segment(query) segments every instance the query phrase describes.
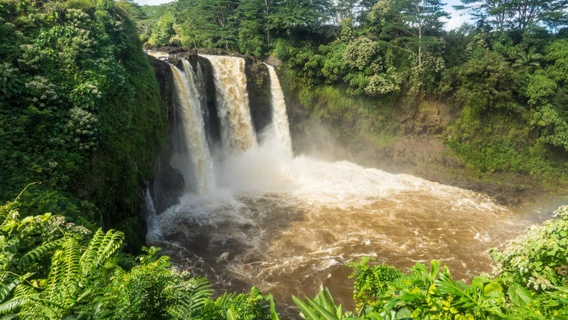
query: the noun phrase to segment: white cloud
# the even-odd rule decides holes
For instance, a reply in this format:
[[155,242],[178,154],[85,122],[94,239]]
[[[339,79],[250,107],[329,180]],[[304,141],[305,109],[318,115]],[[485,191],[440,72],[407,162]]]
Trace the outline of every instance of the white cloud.
[[471,16],[466,13],[462,11],[458,11],[453,8],[453,6],[462,4],[460,0],[449,0],[445,7],[446,12],[450,14],[450,19],[442,19],[446,22],[444,28],[446,30],[453,30],[458,28],[464,23],[471,22]]
[[173,0],[134,0],[134,2],[140,5],[157,5],[167,3],[175,1]]
[[445,22],[444,29],[448,31],[456,29],[460,27],[464,23],[471,22],[471,16],[463,12],[458,11],[450,7],[445,10],[450,14],[450,18],[448,19],[443,19]]

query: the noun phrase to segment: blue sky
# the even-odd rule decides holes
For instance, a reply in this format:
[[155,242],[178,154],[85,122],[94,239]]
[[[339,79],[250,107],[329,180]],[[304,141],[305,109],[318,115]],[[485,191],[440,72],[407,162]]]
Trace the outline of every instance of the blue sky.
[[[451,14],[451,19],[446,23],[445,28],[447,30],[451,30],[457,28],[469,19],[467,16],[462,16],[452,8],[452,5],[456,5],[461,4],[460,0],[447,0],[446,11]],[[174,1],[175,0],[135,0],[135,2],[141,5],[154,5],[166,3]]]

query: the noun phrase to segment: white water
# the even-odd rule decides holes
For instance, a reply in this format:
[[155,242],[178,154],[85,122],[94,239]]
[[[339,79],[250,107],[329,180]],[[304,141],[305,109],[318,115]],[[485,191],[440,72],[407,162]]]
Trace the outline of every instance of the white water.
[[191,268],[194,273],[207,276],[219,289],[238,290],[255,285],[265,292],[273,293],[280,301],[289,301],[291,294],[313,296],[321,286],[327,286],[345,302],[350,300],[352,290],[347,281],[349,270],[344,265],[363,256],[375,257],[403,268],[436,259],[449,266],[457,279],[468,278],[480,273],[492,271],[488,250],[515,236],[530,223],[520,218],[482,194],[436,183],[408,175],[393,174],[377,169],[362,167],[346,161],[326,162],[303,156],[289,158],[279,139],[273,134],[264,137],[258,147],[227,158],[216,166],[217,182],[223,186],[214,193],[199,197],[187,193],[180,203],[159,216],[162,232],[168,240],[177,243],[186,250],[180,250],[179,246],[164,249],[176,265]]
[[159,233],[160,228],[159,227],[159,223],[157,214],[152,197],[148,188],[145,193],[145,216],[144,216],[147,227],[147,231],[146,238],[149,239],[156,239],[160,236]]
[[187,149],[185,152],[174,154],[171,160],[172,167],[178,169],[184,177],[186,187],[185,191],[200,194],[207,193],[213,182],[213,170],[205,133],[203,117],[199,100],[199,96],[194,81],[192,68],[188,61],[182,59],[184,70],[183,72],[173,65],[170,65],[174,76],[174,82],[183,120],[182,128]]
[[257,143],[249,109],[247,87],[246,88],[245,62],[243,58],[224,56],[201,55],[212,63],[213,70],[213,74],[217,95],[217,109],[221,124],[222,143],[226,151],[241,152],[257,145]]
[[[238,95],[232,80],[245,78],[240,60],[206,56],[218,71],[215,79],[223,110],[219,115],[224,121],[223,142],[239,151],[215,158],[215,187],[202,194],[186,193],[179,203],[158,216],[159,231],[166,241],[160,244],[176,266],[190,268],[195,275],[206,275],[219,289],[246,289],[253,285],[266,292],[272,292],[280,302],[289,301],[291,294],[313,296],[321,286],[330,286],[341,302],[349,301],[353,289],[345,282],[350,271],[345,264],[364,256],[375,257],[402,268],[436,259],[449,266],[457,279],[491,271],[488,249],[501,244],[519,233],[530,222],[520,218],[482,194],[436,183],[408,175],[388,173],[379,169],[365,168],[346,161],[326,162],[303,156],[292,157],[289,146],[279,133],[278,125],[268,126],[266,131],[260,134],[258,146],[250,120],[250,113],[241,112],[245,106],[242,92]],[[279,120],[275,111],[274,123]]]
[[292,151],[292,144],[289,130],[289,126],[284,95],[282,91],[278,77],[273,66],[265,64],[268,68],[269,72],[271,87],[271,93],[272,99],[271,103],[272,111],[272,119],[278,139],[279,139],[284,147],[291,153]]

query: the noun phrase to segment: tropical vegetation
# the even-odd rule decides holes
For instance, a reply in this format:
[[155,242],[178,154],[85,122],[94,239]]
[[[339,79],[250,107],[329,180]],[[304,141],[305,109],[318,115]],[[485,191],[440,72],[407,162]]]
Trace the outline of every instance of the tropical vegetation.
[[[253,287],[248,294],[214,294],[206,280],[171,267],[169,259],[154,248],[141,248],[137,211],[143,183],[167,133],[167,121],[154,74],[142,47],[179,46],[239,52],[261,58],[271,56],[283,62],[280,68],[288,89],[299,103],[312,107],[312,114],[330,122],[360,124],[364,133],[402,135],[402,131],[387,122],[401,105],[414,110],[433,102],[448,104],[453,120],[437,135],[468,168],[480,173],[506,172],[525,175],[550,188],[562,188],[568,180],[568,73],[567,0],[527,1],[464,1],[458,8],[474,16],[474,23],[449,32],[443,29],[446,13],[440,0],[273,0],[180,0],[158,7],[138,6],[130,0],[0,0],[0,202],[0,314],[6,319],[278,319],[274,300]],[[352,263],[356,310],[345,312],[325,289],[313,299],[293,297],[305,319],[500,319],[568,319],[568,207],[558,209],[557,217],[531,229],[503,249],[490,253],[498,266],[494,275],[481,275],[466,283],[453,279],[449,270],[436,261],[403,270],[367,259]]]
[[[36,182],[22,198],[20,212],[25,215],[40,212],[64,212],[68,219],[90,226],[101,224],[108,227],[119,226],[126,231],[126,220],[130,219],[131,230],[136,228],[136,204],[140,188],[150,172],[150,166],[163,143],[167,132],[166,117],[161,105],[156,79],[138,39],[136,26],[129,17],[122,4],[111,1],[62,1],[2,0],[0,4],[0,87],[0,181],[0,202],[12,200],[29,182]],[[129,238],[133,240],[135,232],[129,232]]]
[[87,228],[66,221],[65,217],[48,213],[23,217],[19,213],[20,204],[19,198],[0,207],[0,314],[5,319],[205,319],[274,319],[276,315],[274,302],[271,296],[262,296],[256,288],[252,288],[249,294],[225,294],[216,299],[212,299],[212,291],[206,279],[191,277],[189,273],[171,268],[168,256],[159,256],[157,248],[146,248],[144,253],[136,258],[119,252],[123,245],[124,233],[114,230],[92,232]]

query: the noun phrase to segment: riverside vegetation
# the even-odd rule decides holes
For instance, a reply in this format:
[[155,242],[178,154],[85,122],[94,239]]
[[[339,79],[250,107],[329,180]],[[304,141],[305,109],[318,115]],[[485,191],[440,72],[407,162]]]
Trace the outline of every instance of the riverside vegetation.
[[[128,212],[135,212],[137,195],[168,129],[154,76],[137,38],[136,27],[128,15],[142,19],[146,13],[130,1],[90,0],[1,0],[0,34],[4,40],[0,46],[0,152],[2,159],[0,205],[0,313],[8,319],[277,319],[274,300],[252,288],[249,294],[224,294],[214,299],[206,280],[171,268],[167,256],[160,256],[154,247],[135,258],[123,252],[125,233],[107,228],[111,226],[133,234],[134,222]],[[362,114],[368,125],[382,125],[387,119],[373,123],[380,110],[391,110],[402,101],[412,106],[437,96],[454,106],[455,117],[442,139],[469,166],[481,172],[522,172],[540,181],[563,182],[566,178],[566,152],[568,145],[565,103],[568,55],[563,16],[556,14],[567,5],[560,1],[532,2],[540,15],[520,17],[523,8],[485,3],[480,10],[478,27],[444,33],[438,20],[444,15],[438,2],[424,1],[413,7],[409,1],[339,2],[334,6],[325,2],[226,2],[177,0],[177,11],[166,8],[154,20],[137,24],[150,45],[178,44],[237,50],[260,57],[272,52],[284,61],[288,77],[305,86],[292,88],[306,104],[333,94],[345,96],[344,102],[354,101],[353,111],[329,101],[318,111],[323,118],[351,120],[349,114]],[[418,263],[406,273],[384,264],[373,264],[367,259],[352,263],[357,310],[345,313],[326,289],[314,299],[293,298],[305,319],[445,319],[514,318],[535,319],[568,318],[568,209],[564,206],[556,211],[557,218],[532,228],[502,251],[491,252],[499,267],[494,276],[480,275],[467,284],[453,280],[449,270],[433,260],[428,267]],[[98,228],[101,219],[107,231]]]

